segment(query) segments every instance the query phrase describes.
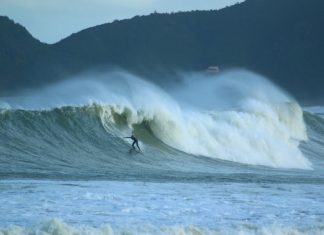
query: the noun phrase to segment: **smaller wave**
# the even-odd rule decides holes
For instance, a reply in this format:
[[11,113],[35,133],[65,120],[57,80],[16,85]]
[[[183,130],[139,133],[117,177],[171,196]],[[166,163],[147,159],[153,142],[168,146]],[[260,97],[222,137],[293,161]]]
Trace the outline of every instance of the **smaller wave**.
[[179,225],[171,226],[163,226],[159,227],[151,225],[146,225],[126,226],[122,228],[115,228],[109,224],[98,227],[94,227],[85,225],[75,226],[70,225],[59,219],[53,219],[35,227],[24,227],[12,225],[7,228],[0,228],[0,235],[32,235],[36,234],[57,235],[75,235],[82,234],[105,235],[139,234],[174,235],[217,235],[221,234],[228,235],[267,235],[271,234],[282,235],[305,235],[310,234],[319,235],[324,234],[324,225],[320,225],[301,228],[290,226],[273,225],[269,226],[263,226],[248,224],[240,225],[228,228],[223,228],[211,229],[193,226],[183,226]]
[[301,145],[301,149],[302,149],[304,154],[311,158],[314,163],[314,170],[315,168],[319,169],[323,169],[324,165],[323,161],[324,145],[324,138],[323,140],[324,132],[324,112],[320,113],[311,111],[310,110],[309,108],[306,108],[304,112],[304,117],[307,127],[307,132],[309,137],[309,141],[305,142]]

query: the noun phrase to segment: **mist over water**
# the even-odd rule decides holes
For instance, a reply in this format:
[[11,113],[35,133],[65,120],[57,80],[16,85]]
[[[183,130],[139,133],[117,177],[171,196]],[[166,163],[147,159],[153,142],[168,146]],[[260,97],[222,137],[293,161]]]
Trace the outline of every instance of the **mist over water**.
[[86,74],[70,79],[36,89],[24,91],[13,97],[3,98],[1,101],[2,108],[6,107],[28,109],[45,109],[66,106],[84,105],[94,103],[106,103],[121,102],[123,98],[134,103],[143,103],[145,95],[155,94],[152,97],[160,96],[172,98],[181,105],[186,104],[201,110],[212,110],[239,107],[241,103],[249,99],[254,99],[262,102],[275,103],[291,102],[295,100],[285,92],[260,75],[244,70],[232,70],[218,75],[203,73],[178,73],[180,80],[170,83],[167,87],[161,88],[157,85],[153,84],[146,80],[124,71]]
[[236,108],[241,107],[243,102],[251,99],[266,103],[277,103],[292,102],[295,100],[285,92],[272,83],[264,77],[258,74],[245,70],[232,70],[221,73],[216,76],[215,74],[201,73],[182,74],[182,81],[179,86],[175,89],[173,95],[191,105],[195,106],[196,108],[208,110],[214,110]]

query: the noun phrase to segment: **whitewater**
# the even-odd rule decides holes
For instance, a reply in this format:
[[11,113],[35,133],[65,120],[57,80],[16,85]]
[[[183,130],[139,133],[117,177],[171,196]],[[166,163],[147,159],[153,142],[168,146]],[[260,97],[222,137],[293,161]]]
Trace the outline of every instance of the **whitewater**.
[[[44,87],[21,91],[13,96],[0,98],[0,234],[320,234],[324,234],[324,189],[323,157],[324,147],[324,107],[301,107],[295,99],[260,75],[244,70],[234,70],[216,76],[204,73],[179,73],[177,82],[158,85],[123,71],[117,71],[98,74],[84,74],[74,78]],[[123,138],[133,133],[139,139],[142,152],[133,151],[129,139]]]

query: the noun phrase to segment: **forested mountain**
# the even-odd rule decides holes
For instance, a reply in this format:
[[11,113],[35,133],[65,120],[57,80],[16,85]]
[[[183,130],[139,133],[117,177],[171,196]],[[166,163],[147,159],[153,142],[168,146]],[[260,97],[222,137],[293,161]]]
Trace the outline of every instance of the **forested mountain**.
[[53,45],[43,44],[32,38],[23,27],[4,17],[0,18],[0,83],[2,92],[21,85],[43,83],[60,79],[86,70],[110,66],[117,66],[148,77],[148,79],[162,79],[164,73],[171,73],[176,70],[195,71],[205,70],[209,65],[218,65],[222,70],[235,67],[251,69],[269,77],[278,84],[282,86],[300,99],[323,99],[322,90],[324,83],[324,26],[324,0],[248,0],[242,3],[219,10],[183,12],[168,14],[160,14],[154,13],[147,16],[137,16],[131,19],[117,21],[93,27],[74,34]]

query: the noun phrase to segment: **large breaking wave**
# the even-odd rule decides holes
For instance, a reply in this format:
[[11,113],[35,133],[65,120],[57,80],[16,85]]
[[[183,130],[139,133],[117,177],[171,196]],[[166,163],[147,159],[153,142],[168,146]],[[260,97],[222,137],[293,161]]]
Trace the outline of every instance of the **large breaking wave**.
[[[202,74],[187,74],[179,85],[160,88],[135,76],[125,73],[110,73],[93,77],[85,77],[63,82],[55,85],[1,100],[0,127],[1,154],[5,174],[21,172],[33,174],[36,168],[39,175],[51,166],[51,171],[71,171],[71,166],[75,166],[75,175],[81,167],[90,171],[100,172],[100,168],[106,168],[103,174],[119,169],[126,169],[130,175],[135,165],[152,173],[165,170],[179,170],[182,166],[174,166],[171,162],[181,159],[182,162],[205,157],[252,165],[260,165],[278,168],[290,168],[311,169],[312,165],[299,148],[300,143],[307,140],[306,128],[303,118],[303,112],[299,104],[282,91],[260,76],[246,71],[234,71],[215,77]],[[129,160],[127,139],[122,138],[134,131],[140,139],[144,154],[142,161]],[[14,166],[7,168],[7,166],[14,162]]]

